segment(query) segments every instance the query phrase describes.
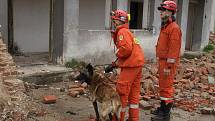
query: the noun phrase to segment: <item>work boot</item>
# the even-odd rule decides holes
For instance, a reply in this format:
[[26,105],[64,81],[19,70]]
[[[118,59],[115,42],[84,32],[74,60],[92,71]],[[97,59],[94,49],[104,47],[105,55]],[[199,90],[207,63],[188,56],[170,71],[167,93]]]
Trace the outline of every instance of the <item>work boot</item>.
[[169,104],[164,105],[163,111],[160,111],[158,114],[151,118],[151,121],[170,121],[170,117],[171,109],[173,105],[173,103],[169,103]]
[[156,110],[152,110],[151,113],[151,114],[156,115],[157,115],[162,112],[165,106],[165,101],[162,100],[160,103],[160,108],[159,106]]

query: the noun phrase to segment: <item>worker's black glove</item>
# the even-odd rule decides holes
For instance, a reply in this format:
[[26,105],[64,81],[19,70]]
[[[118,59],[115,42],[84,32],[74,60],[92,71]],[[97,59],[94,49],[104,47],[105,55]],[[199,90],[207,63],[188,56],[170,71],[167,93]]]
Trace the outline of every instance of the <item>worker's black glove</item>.
[[107,73],[112,72],[115,67],[111,64],[108,65],[104,67],[105,73]]
[[116,61],[119,59],[117,59],[113,62],[111,63],[113,64],[106,65],[104,68],[105,73],[108,73],[113,72],[114,69],[118,67],[116,63]]

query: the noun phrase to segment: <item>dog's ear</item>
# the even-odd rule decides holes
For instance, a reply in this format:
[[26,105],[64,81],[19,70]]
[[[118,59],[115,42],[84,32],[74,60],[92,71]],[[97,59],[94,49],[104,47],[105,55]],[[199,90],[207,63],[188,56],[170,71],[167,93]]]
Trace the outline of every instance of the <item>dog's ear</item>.
[[86,68],[91,76],[93,75],[94,67],[90,64],[89,63],[86,67]]

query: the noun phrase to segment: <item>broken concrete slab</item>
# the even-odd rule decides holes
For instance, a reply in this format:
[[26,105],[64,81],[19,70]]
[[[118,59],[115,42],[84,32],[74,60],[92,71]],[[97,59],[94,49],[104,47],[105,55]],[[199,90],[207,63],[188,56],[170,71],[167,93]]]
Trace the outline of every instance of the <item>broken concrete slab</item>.
[[195,52],[191,51],[185,51],[183,56],[188,59],[201,58],[203,54],[203,53],[199,51]]
[[200,110],[202,114],[207,114],[208,115],[212,114],[214,109],[212,108],[204,107],[201,109]]
[[214,77],[210,76],[208,76],[208,83],[211,84],[215,84],[215,80]]

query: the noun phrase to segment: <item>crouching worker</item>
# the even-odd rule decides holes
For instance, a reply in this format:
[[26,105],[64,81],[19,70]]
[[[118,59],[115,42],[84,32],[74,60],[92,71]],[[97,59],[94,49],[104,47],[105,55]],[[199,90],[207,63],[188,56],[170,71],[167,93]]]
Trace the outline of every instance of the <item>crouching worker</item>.
[[117,10],[113,12],[112,11],[111,18],[112,24],[115,29],[113,33],[112,31],[112,35],[114,42],[114,43],[117,49],[115,53],[118,59],[116,63],[112,65],[116,66],[121,69],[119,76],[119,80],[117,80],[117,84],[116,87],[117,91],[120,96],[122,105],[122,109],[120,113],[120,121],[125,121],[125,116],[126,108],[129,104],[129,117],[128,121],[139,121],[139,103],[140,85],[140,81],[142,77],[142,69],[144,62],[144,55],[139,42],[130,31],[128,25],[129,18],[127,12],[122,10]]

